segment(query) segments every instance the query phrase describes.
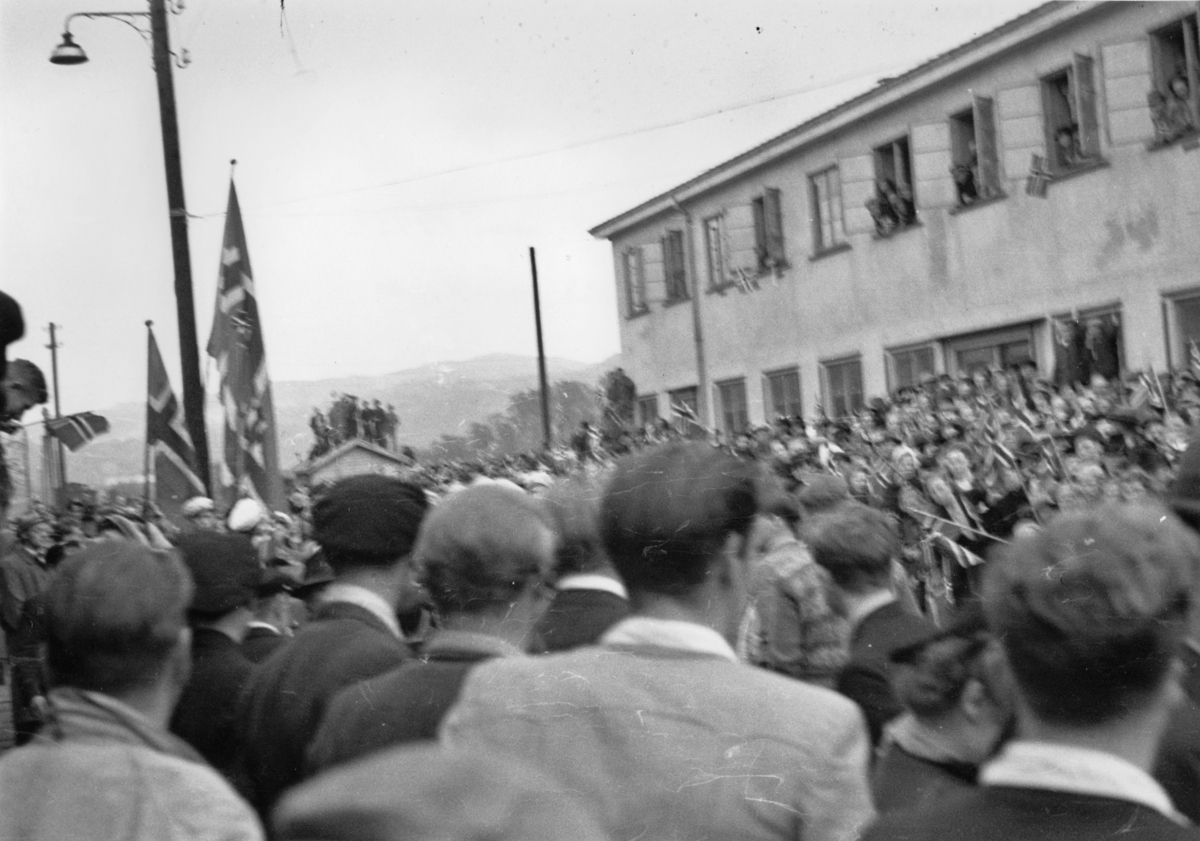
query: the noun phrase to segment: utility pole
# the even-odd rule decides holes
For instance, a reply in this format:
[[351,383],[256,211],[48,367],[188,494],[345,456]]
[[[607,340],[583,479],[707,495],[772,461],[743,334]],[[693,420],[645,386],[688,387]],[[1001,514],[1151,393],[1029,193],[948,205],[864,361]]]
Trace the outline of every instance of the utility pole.
[[534,247],[530,247],[529,252],[531,265],[538,355],[539,380],[543,429],[543,446],[545,450],[549,450],[551,445],[551,431],[548,388],[544,349],[536,257]]
[[[59,346],[56,340],[57,325],[52,322],[49,324],[50,342],[48,346],[51,352],[52,380],[54,395],[54,403],[55,419],[61,418],[61,411],[57,356],[57,350]],[[66,475],[65,460],[62,441],[56,438],[57,448],[58,474],[59,488],[65,487],[67,482]]]
[[205,396],[202,382],[194,304],[186,210],[181,163],[181,153],[173,82],[165,0],[149,0],[153,61],[157,83],[169,209],[182,375],[183,402],[186,424],[196,452],[199,477],[207,490],[211,492],[209,452],[204,415]]

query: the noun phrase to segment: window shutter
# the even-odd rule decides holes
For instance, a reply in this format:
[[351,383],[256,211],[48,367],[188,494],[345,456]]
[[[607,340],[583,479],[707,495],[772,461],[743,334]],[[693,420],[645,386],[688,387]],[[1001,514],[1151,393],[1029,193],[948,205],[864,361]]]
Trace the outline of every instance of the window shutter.
[[785,262],[784,237],[782,220],[781,197],[780,189],[768,188],[764,195],[764,215],[767,255],[778,266],[782,266]]
[[645,295],[647,304],[658,304],[663,302],[666,296],[665,285],[665,272],[662,242],[645,244],[641,249],[642,261],[642,274],[644,281]]
[[1040,90],[1036,84],[999,91],[997,98],[999,116],[999,125],[1003,146],[1002,172],[1010,179],[1023,179],[1029,171],[1031,155],[1035,154],[1044,156],[1046,152],[1043,125]]
[[946,121],[916,126],[912,130],[913,165],[915,172],[915,193],[921,207],[946,207],[955,204],[956,200],[951,168],[953,164],[951,146],[950,127]]
[[1154,135],[1146,95],[1152,88],[1150,56],[1148,43],[1144,40],[1103,46],[1101,52],[1108,117],[1109,140],[1115,146],[1139,143]]
[[1196,2],[1195,7],[1195,12],[1191,19],[1183,20],[1185,59],[1189,84],[1191,101],[1194,114],[1200,115],[1200,2]]
[[976,150],[978,161],[981,197],[986,198],[998,195],[1001,191],[995,121],[995,111],[993,99],[973,94],[973,118],[975,129]]
[[839,164],[845,226],[847,233],[852,234],[868,233],[874,231],[874,223],[864,204],[875,194],[875,175],[873,154],[869,153],[864,155],[841,158]]
[[758,266],[756,232],[753,206],[748,204],[731,207],[725,211],[724,222],[724,232],[726,240],[726,282],[736,282],[742,274],[751,278],[758,276]]
[[1078,53],[1074,55],[1072,75],[1076,117],[1079,127],[1079,144],[1084,155],[1094,156],[1100,153],[1099,135],[1096,108],[1096,100],[1093,71],[1094,60],[1090,57]]

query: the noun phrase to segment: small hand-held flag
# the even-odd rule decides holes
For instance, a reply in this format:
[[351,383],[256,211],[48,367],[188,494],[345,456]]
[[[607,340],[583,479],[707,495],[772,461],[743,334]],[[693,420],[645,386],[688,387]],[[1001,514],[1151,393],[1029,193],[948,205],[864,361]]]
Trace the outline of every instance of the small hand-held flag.
[[220,375],[220,397],[225,416],[225,443],[219,471],[219,482],[230,500],[245,495],[254,496],[273,508],[281,508],[284,502],[282,480],[279,470],[272,392],[267,369],[261,323],[236,191],[231,179],[214,320],[206,352],[216,360]]
[[192,440],[187,430],[183,412],[173,391],[151,327],[148,321],[148,381],[146,427],[147,466],[155,478],[155,501],[164,514],[171,516],[178,514],[184,502],[191,497],[205,495],[205,489],[197,471],[197,458]]
[[1051,174],[1047,167],[1045,157],[1033,153],[1031,157],[1030,171],[1027,177],[1025,189],[1026,194],[1035,197],[1042,198],[1046,197],[1048,185],[1051,179]]
[[106,418],[91,412],[85,412],[45,421],[46,431],[60,441],[72,452],[77,451],[87,443],[109,430],[109,424]]

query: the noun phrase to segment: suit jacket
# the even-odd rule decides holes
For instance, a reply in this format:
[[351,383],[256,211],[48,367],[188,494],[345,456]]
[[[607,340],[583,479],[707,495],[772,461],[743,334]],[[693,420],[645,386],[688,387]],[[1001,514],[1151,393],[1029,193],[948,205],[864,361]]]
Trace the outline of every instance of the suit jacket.
[[897,812],[882,817],[863,837],[863,841],[1013,841],[1024,838],[1033,841],[1094,841],[1111,838],[1123,841],[1160,841],[1200,837],[1195,830],[1177,824],[1158,812],[1144,805],[1103,797],[1040,789],[985,785],[977,789],[944,799],[940,805],[928,809]]
[[836,684],[837,690],[858,704],[865,715],[873,745],[879,743],[884,725],[904,710],[890,685],[890,657],[891,652],[929,634],[934,628],[929,621],[906,611],[898,601],[893,601],[873,611],[860,621],[851,636],[850,659],[839,675]]
[[940,803],[945,797],[975,788],[978,767],[962,763],[936,762],[913,754],[892,741],[882,752],[872,772],[872,791],[876,808],[882,814],[904,810],[925,808]]
[[462,684],[471,668],[497,654],[493,651],[464,645],[442,646],[435,635],[419,660],[411,660],[388,672],[342,690],[331,702],[308,752],[308,768],[314,773],[382,749],[410,742],[436,739],[442,719],[458,698]]
[[223,633],[209,628],[194,628],[192,638],[192,669],[190,678],[181,695],[170,722],[171,731],[189,743],[217,770],[235,783],[239,784],[238,716],[237,701],[249,682],[254,667],[245,657],[238,643]]
[[242,643],[242,652],[249,661],[254,664],[262,663],[276,650],[287,642],[288,638],[276,631],[260,627],[251,627]]
[[849,840],[873,813],[865,779],[869,749],[858,709],[835,693],[713,654],[650,644],[606,644],[546,656],[498,658],[476,666],[468,675],[457,704],[443,723],[442,740],[448,749],[507,755],[541,772],[565,791],[581,793],[593,804],[611,838],[687,838],[696,841],[776,839]]
[[290,644],[257,668],[239,706],[247,781],[247,799],[265,816],[282,792],[304,778],[304,755],[329,702],[338,691],[356,682],[384,673],[412,657],[412,651],[369,611],[355,604],[328,602],[320,606],[312,620],[301,628]]
[[1182,655],[1184,670],[1181,682],[1186,697],[1173,711],[1162,739],[1153,774],[1170,796],[1177,809],[1195,823],[1200,824],[1200,655],[1189,646],[1185,646]]
[[606,591],[589,589],[566,589],[556,593],[548,608],[535,626],[535,638],[539,643],[538,648],[543,651],[557,652],[595,643],[608,629],[629,614],[629,602],[617,595]]

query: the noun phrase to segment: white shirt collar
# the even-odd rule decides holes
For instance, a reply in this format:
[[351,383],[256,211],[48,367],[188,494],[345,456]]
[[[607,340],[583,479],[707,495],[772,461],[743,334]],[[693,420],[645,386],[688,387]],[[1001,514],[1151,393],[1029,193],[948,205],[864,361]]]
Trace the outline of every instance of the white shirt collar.
[[354,605],[366,610],[381,621],[398,639],[404,639],[398,620],[392,607],[383,597],[362,586],[338,581],[334,581],[327,586],[322,598],[322,603],[340,602]]
[[628,593],[622,582],[605,575],[592,573],[584,574],[576,574],[566,575],[559,579],[555,585],[555,590],[597,590],[607,592],[624,599],[628,600]]
[[897,600],[896,596],[889,591],[882,590],[855,601],[850,601],[847,607],[847,618],[849,622],[851,637],[866,617],[877,610]]
[[718,656],[737,663],[737,656],[727,640],[712,628],[692,622],[635,616],[624,619],[608,630],[600,639],[600,644],[606,646],[647,645]]
[[280,631],[275,625],[257,620],[252,620],[247,623],[247,629],[258,628],[268,630],[278,635],[282,635]]
[[982,785],[1028,788],[1058,791],[1116,799],[1139,804],[1150,808],[1183,825],[1189,822],[1176,811],[1168,795],[1150,775],[1126,760],[1110,753],[1061,744],[1019,740],[1007,745],[998,757],[983,767],[979,779]]

